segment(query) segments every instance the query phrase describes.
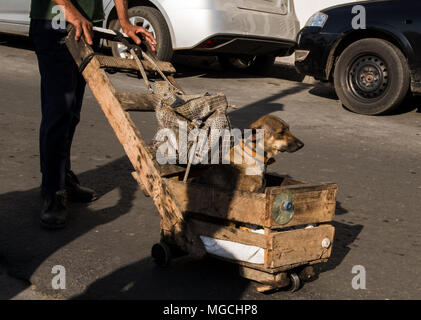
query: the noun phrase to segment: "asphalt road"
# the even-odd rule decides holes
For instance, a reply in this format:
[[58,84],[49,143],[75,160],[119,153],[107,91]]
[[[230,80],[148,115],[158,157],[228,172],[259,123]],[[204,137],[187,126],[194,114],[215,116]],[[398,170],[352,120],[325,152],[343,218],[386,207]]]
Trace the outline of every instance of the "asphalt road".
[[[305,285],[298,293],[282,291],[269,295],[255,293],[256,284],[238,277],[233,266],[209,259],[197,261],[187,257],[174,262],[169,269],[156,267],[150,257],[151,246],[159,240],[159,216],[151,200],[143,195],[130,175],[131,165],[91,93],[87,93],[80,125],[75,138],[72,157],[74,170],[85,185],[95,188],[102,197],[91,205],[72,205],[68,228],[58,232],[46,232],[39,227],[38,217],[41,207],[38,144],[38,130],[40,118],[39,78],[36,59],[27,40],[0,36],[0,263],[0,299],[29,299],[44,298],[75,299],[322,299],[421,299],[421,104],[420,100],[408,100],[402,113],[382,117],[367,117],[354,114],[343,109],[330,88],[320,85],[313,86],[299,82],[291,67],[277,65],[270,77],[263,78],[225,73],[213,65],[205,65],[190,58],[180,58],[178,81],[187,92],[196,93],[205,91],[225,93],[231,102],[241,108],[229,114],[235,127],[243,128],[264,114],[273,113],[287,121],[296,135],[306,143],[305,148],[296,154],[280,155],[270,170],[314,183],[330,181],[340,184],[335,222],[336,232],[333,253],[328,263],[321,265],[319,278]],[[147,139],[151,139],[156,129],[154,113],[134,115],[135,122]],[[52,290],[52,268],[58,264],[66,268],[66,290]],[[142,83],[126,75],[112,76],[115,86],[129,90],[141,90]],[[352,285],[354,266],[363,266],[366,271],[366,289],[355,290]]]

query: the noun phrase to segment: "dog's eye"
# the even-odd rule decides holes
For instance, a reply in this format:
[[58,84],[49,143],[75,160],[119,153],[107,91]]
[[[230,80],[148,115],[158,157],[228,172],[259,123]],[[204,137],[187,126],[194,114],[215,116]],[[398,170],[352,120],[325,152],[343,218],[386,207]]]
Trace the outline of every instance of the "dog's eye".
[[285,130],[283,130],[279,132],[278,135],[284,135],[285,134]]

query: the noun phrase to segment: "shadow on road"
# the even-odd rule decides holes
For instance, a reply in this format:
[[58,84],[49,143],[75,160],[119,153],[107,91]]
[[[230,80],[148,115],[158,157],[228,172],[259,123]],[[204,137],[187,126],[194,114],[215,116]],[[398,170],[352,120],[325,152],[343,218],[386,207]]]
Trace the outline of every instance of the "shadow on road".
[[327,83],[316,83],[313,87],[309,92],[311,94],[320,97],[332,100],[334,100],[338,101],[339,99],[336,94],[334,87],[331,84]]
[[[328,262],[319,266],[319,271],[324,272],[335,269],[336,267],[340,265],[346,256],[351,250],[350,246],[358,237],[364,227],[363,225],[351,225],[336,221],[333,221],[332,224],[335,228],[335,233],[332,254]],[[336,208],[335,216],[342,216],[350,212],[342,206],[341,202],[337,201]]]
[[335,216],[347,214],[348,212],[348,210],[343,207],[342,206],[340,202],[338,200],[336,203],[336,207]]
[[0,46],[4,46],[22,49],[26,50],[30,50],[34,51],[34,48],[32,43],[28,37],[24,36],[12,35],[8,34],[0,33]]
[[365,226],[361,225],[351,225],[335,221],[331,223],[335,228],[335,234],[334,238],[332,254],[330,258],[327,263],[320,264],[318,268],[321,273],[329,271],[334,269],[339,266],[347,255],[352,250],[350,246],[357,240],[359,235]]
[[[389,113],[381,116],[394,116],[409,113],[416,111],[416,112],[421,113],[421,96],[415,96],[409,95],[404,101],[400,107],[394,111]],[[339,101],[339,99],[332,84],[328,83],[318,83],[308,92],[311,94],[320,97],[332,100]],[[342,107],[347,110],[344,106]],[[351,112],[353,111],[348,111]]]
[[[13,277],[28,281],[47,258],[64,246],[98,226],[108,223],[129,212],[138,187],[130,175],[130,164],[127,159],[123,157],[106,165],[79,175],[81,181],[97,190],[98,194],[101,196],[117,188],[120,189],[121,198],[114,206],[95,211],[84,205],[70,204],[71,214],[68,222],[72,226],[60,231],[44,231],[39,224],[39,215],[42,204],[39,188],[23,191],[12,192],[0,195],[0,254],[8,272]],[[115,172],[122,172],[116,176]],[[11,298],[16,294],[12,293]]]
[[262,78],[267,78],[282,79],[291,81],[302,82],[304,78],[304,75],[300,74],[294,65],[282,63],[275,63],[271,71],[267,75],[261,76],[254,74],[248,73],[245,71],[240,70],[236,71],[223,70],[218,61],[217,57],[181,55],[176,55],[173,60],[173,63],[177,70],[177,78],[183,78],[197,76],[205,78],[228,78],[239,79]]
[[251,123],[255,121],[261,117],[268,114],[284,110],[284,105],[274,101],[276,101],[282,98],[302,92],[308,89],[310,85],[299,83],[297,83],[294,87],[283,90],[278,93],[272,95],[263,99],[253,102],[239,109],[233,111],[229,114],[232,125],[242,130],[248,127]]
[[141,300],[162,299],[172,300],[185,299],[189,300],[200,299],[239,299],[249,284],[247,280],[240,278],[236,270],[236,266],[212,259],[193,260],[189,258],[182,258],[175,261],[167,268],[158,267],[150,257],[122,268],[105,277],[98,280],[89,286],[86,291],[73,299],[137,299]]
[[412,95],[407,97],[400,108],[388,115],[390,116],[397,115],[414,112],[415,110],[417,113],[421,113],[421,96],[414,96]]

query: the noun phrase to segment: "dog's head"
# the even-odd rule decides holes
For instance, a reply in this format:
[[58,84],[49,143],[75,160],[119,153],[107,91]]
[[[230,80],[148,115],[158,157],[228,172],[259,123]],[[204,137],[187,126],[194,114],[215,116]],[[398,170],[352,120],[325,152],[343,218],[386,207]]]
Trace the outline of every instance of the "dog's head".
[[270,158],[282,152],[287,152],[292,153],[297,151],[304,147],[304,143],[294,136],[292,134],[290,131],[289,125],[284,121],[277,117],[272,115],[266,115],[261,118],[251,125],[249,129],[259,129],[264,130],[264,148],[266,156]]

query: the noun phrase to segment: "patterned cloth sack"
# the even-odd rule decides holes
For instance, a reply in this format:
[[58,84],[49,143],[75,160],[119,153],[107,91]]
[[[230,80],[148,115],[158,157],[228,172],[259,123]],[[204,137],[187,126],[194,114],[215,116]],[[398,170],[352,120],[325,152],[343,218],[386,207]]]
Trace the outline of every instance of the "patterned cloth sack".
[[[194,164],[201,163],[205,164],[210,163],[212,154],[211,150],[218,147],[220,152],[220,133],[225,129],[230,130],[231,126],[227,114],[227,110],[229,106],[225,95],[220,93],[213,95],[206,93],[198,95],[187,95],[176,89],[172,85],[167,82],[155,82],[154,95],[155,110],[158,123],[158,135],[161,129],[170,129],[174,134],[175,139],[169,139],[163,141],[155,136],[154,145],[157,149],[164,143],[169,143],[176,152],[178,164],[186,164],[191,161]],[[186,141],[180,141],[180,137],[187,139]],[[202,134],[197,136],[198,131]]]

